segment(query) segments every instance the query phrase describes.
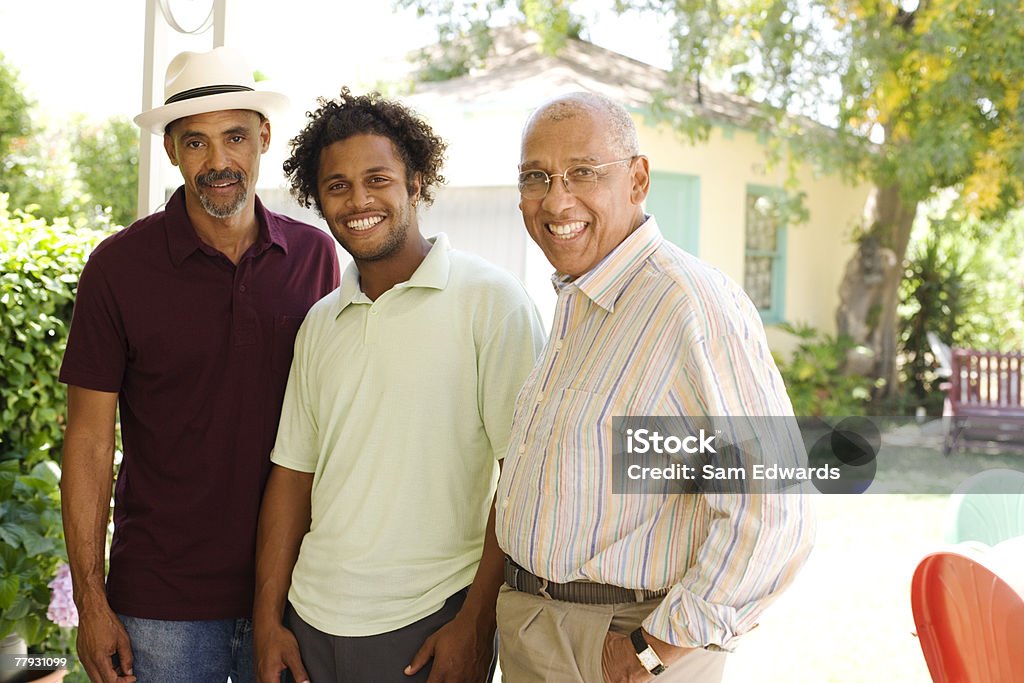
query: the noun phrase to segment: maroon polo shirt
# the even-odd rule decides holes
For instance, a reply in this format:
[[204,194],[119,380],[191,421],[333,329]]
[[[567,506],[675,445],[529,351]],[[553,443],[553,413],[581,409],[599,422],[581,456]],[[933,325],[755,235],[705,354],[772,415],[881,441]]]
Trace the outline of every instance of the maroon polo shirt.
[[298,327],[312,304],[338,286],[339,270],[333,239],[323,231],[266,210],[256,199],[259,237],[236,266],[224,255],[200,241],[186,214],[183,188],[176,191],[163,211],[143,219],[103,241],[92,253],[81,275],[60,381],[97,391],[118,392],[124,456],[115,490],[114,532],[107,582],[108,597],[113,610],[135,617],[170,620],[226,619],[250,615],[254,587],[254,561],[257,518]]

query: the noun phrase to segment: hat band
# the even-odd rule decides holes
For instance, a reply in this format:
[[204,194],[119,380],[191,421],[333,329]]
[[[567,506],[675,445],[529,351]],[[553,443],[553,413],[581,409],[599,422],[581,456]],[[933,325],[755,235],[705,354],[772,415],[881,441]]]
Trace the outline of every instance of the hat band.
[[187,90],[177,93],[166,100],[165,105],[185,100],[226,93],[237,92],[254,91],[253,88],[241,85],[213,85],[209,86],[204,86]]

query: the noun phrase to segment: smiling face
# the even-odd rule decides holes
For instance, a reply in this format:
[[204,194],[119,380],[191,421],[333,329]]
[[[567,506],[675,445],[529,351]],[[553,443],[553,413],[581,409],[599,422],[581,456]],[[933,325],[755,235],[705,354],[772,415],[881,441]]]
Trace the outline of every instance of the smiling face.
[[251,204],[258,175],[260,156],[268,149],[270,138],[270,125],[255,112],[246,110],[226,110],[190,116],[173,122],[164,137],[165,149],[172,163],[180,168],[185,184],[187,206],[201,206],[206,213],[215,218],[223,219],[238,215],[244,207]]
[[417,233],[415,206],[420,186],[419,174],[415,174],[410,182],[407,178],[406,167],[389,138],[372,134],[360,134],[333,143],[321,150],[317,180],[319,201],[322,213],[336,239],[357,262],[381,261],[402,253],[403,249],[413,248],[414,241],[409,239],[410,233]]
[[[519,205],[527,231],[559,273],[577,277],[592,269],[643,222],[642,204],[650,182],[646,157],[638,156],[628,163],[613,164],[600,169],[597,183],[587,195],[578,197],[568,192],[561,177],[553,178],[546,195],[540,199],[521,199]],[[535,112],[524,133],[520,171],[542,170],[550,174],[562,173],[568,168],[581,164],[594,166],[632,156],[612,143],[610,123],[606,114],[584,106],[565,106],[563,102]]]

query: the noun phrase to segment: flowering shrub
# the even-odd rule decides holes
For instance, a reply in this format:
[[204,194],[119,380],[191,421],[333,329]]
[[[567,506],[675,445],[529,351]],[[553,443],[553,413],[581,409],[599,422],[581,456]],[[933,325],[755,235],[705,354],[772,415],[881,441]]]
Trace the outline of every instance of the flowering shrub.
[[0,493],[0,639],[14,631],[26,640],[31,651],[54,652],[74,635],[62,626],[69,614],[58,604],[52,613],[60,619],[46,619],[51,605],[51,582],[60,577],[59,567],[66,559],[60,515],[60,455],[63,439],[65,391],[56,379],[64,349],[77,281],[87,255],[106,233],[82,222],[57,219],[52,223],[7,209],[7,196],[0,193],[0,359]]
[[78,627],[78,614],[76,606],[73,600],[73,590],[70,566],[66,563],[62,563],[59,567],[55,578],[48,584],[51,589],[51,598],[47,614],[47,618],[60,627],[69,628]]

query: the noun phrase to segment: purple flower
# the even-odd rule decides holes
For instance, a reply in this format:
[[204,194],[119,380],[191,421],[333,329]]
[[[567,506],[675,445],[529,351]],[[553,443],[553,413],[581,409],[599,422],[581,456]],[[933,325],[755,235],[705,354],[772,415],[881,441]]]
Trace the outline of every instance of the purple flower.
[[67,563],[62,563],[58,568],[55,578],[48,584],[52,591],[50,604],[47,613],[47,617],[58,626],[65,627],[77,627],[79,622],[77,609],[73,601],[73,588],[70,568]]

